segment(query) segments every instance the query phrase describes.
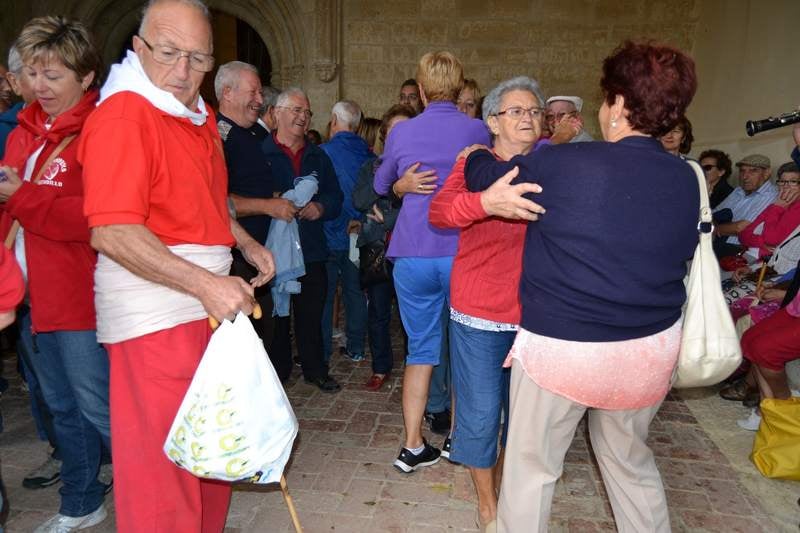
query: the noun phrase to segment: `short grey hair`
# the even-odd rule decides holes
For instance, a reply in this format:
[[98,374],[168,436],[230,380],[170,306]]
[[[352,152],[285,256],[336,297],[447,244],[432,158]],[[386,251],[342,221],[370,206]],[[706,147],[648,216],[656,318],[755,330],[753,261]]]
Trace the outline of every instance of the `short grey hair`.
[[500,111],[500,107],[502,100],[506,93],[516,90],[528,91],[534,95],[538,100],[541,107],[545,107],[545,98],[539,84],[535,79],[525,76],[519,76],[501,82],[488,93],[483,102],[482,111],[482,116],[485,122],[489,116],[495,115]]
[[238,86],[239,77],[242,71],[248,71],[253,72],[258,78],[259,74],[256,67],[248,63],[240,61],[231,61],[220,66],[214,80],[214,89],[217,100],[220,101],[226,87],[234,88]]
[[357,130],[362,118],[362,112],[359,106],[355,102],[348,100],[342,100],[333,105],[332,114],[337,117],[337,121],[347,126],[348,130],[353,132]]
[[266,85],[262,86],[261,93],[263,103],[260,115],[263,115],[270,107],[274,107],[277,102],[277,98],[281,92],[274,87]]
[[142,10],[142,19],[138,31],[139,35],[142,35],[148,21],[148,16],[150,9],[162,3],[168,2],[181,3],[198,9],[210,24],[211,16],[208,6],[201,0],[149,0]]
[[306,93],[299,87],[290,87],[281,92],[277,97],[275,103],[275,107],[284,106],[288,101],[290,97],[295,96],[300,96],[307,100],[310,106],[310,101]]
[[8,59],[8,71],[18,76],[21,72],[23,67],[23,62],[21,57],[15,45],[12,45],[9,50]]

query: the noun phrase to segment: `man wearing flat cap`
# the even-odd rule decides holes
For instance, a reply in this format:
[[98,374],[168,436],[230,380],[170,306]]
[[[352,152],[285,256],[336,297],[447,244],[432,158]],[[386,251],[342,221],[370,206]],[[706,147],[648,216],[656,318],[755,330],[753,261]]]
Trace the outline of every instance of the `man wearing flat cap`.
[[[753,154],[745,157],[735,164],[739,169],[739,180],[740,184],[724,201],[719,204],[714,212],[717,223],[715,230],[716,236],[723,239],[714,244],[718,256],[732,255],[740,248],[737,234],[746,227],[767,207],[774,202],[778,194],[777,187],[770,181],[771,169],[771,163],[769,158],[760,154]],[[721,223],[720,215],[727,214],[725,210],[729,210],[731,214],[729,221]],[[758,256],[757,249],[753,255]]]

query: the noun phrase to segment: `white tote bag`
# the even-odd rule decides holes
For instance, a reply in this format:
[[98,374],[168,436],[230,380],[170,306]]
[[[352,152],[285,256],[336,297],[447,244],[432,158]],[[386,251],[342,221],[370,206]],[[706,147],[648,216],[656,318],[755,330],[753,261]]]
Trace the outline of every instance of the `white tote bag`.
[[696,173],[700,192],[700,220],[698,227],[700,234],[698,246],[695,251],[686,283],[687,297],[684,312],[682,338],[674,388],[686,388],[714,385],[725,379],[740,365],[742,358],[739,340],[721,288],[719,265],[712,248],[712,217],[704,175],[699,165],[693,161],[687,161]]
[[173,423],[163,447],[165,453],[175,464],[199,477],[231,481],[243,480],[255,483],[270,483],[279,481],[290,454],[298,429],[298,424],[285,392],[249,319],[240,311],[234,322],[224,321],[213,334]]

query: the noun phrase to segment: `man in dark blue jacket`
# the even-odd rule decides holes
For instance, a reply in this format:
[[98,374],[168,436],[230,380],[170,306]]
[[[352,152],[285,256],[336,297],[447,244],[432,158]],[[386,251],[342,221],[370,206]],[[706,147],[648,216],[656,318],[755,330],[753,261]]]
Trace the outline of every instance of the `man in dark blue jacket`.
[[[228,190],[239,224],[258,242],[264,245],[272,217],[290,221],[298,211],[290,201],[280,198],[273,198],[273,182],[269,166],[260,145],[268,133],[256,123],[262,106],[261,85],[257,69],[252,65],[239,61],[232,61],[219,67],[214,83],[215,91],[219,106],[217,126],[222,140],[228,173]],[[263,311],[260,319],[251,318],[254,328],[263,342],[268,353],[272,356],[271,345],[274,328],[272,317],[272,301],[269,285],[255,288],[255,297]],[[255,268],[246,261],[238,249],[233,249],[233,261],[231,273],[248,281],[257,275]]]
[[321,146],[332,161],[340,187],[344,195],[342,210],[336,219],[325,222],[324,229],[330,254],[327,264],[328,288],[322,322],[324,357],[329,360],[332,349],[332,315],[337,282],[341,276],[345,316],[347,344],[344,354],[354,361],[364,360],[367,321],[367,304],[364,292],[361,288],[358,267],[349,259],[350,234],[358,234],[360,230],[360,221],[363,216],[353,205],[352,193],[361,167],[366,160],[374,157],[366,141],[355,133],[360,123],[362,114],[360,108],[355,102],[345,100],[336,103],[332,109],[330,130],[331,140]]
[[[307,205],[297,212],[300,241],[305,263],[306,274],[300,278],[301,292],[292,296],[292,308],[297,349],[305,380],[316,385],[324,392],[337,392],[341,387],[329,374],[323,354],[321,327],[323,310],[327,289],[326,263],[329,253],[322,222],[335,219],[342,210],[343,195],[330,159],[320,148],[306,141],[305,133],[309,127],[312,114],[306,94],[300,88],[289,88],[278,96],[274,112],[277,129],[263,141],[262,148],[272,172],[274,191],[279,195],[293,188],[295,177],[315,174],[319,184],[318,192]],[[275,327],[271,353],[279,377],[284,380],[291,372],[290,317],[275,317]]]

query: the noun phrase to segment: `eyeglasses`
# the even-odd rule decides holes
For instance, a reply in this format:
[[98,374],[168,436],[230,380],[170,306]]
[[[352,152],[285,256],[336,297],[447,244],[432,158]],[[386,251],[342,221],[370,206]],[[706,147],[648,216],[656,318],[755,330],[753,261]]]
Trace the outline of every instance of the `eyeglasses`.
[[196,52],[192,52],[183,50],[170,46],[157,44],[153,45],[149,44],[144,38],[139,35],[137,37],[145,44],[150,51],[155,61],[161,64],[169,66],[175,65],[182,57],[187,57],[189,66],[193,70],[206,73],[212,71],[215,61],[213,55]]
[[496,116],[506,115],[514,120],[520,120],[524,115],[528,114],[533,119],[540,119],[544,110],[540,107],[523,108],[514,106],[516,107],[511,107],[503,111],[496,113]]
[[288,110],[295,115],[304,115],[305,117],[310,119],[313,115],[312,111],[308,109],[304,109],[300,107],[276,106],[276,108],[280,108]]
[[783,180],[779,179],[775,181],[778,186],[787,185],[800,185],[800,180]]
[[706,164],[701,166],[704,172],[708,172],[713,169],[718,167],[715,166],[717,165]]

